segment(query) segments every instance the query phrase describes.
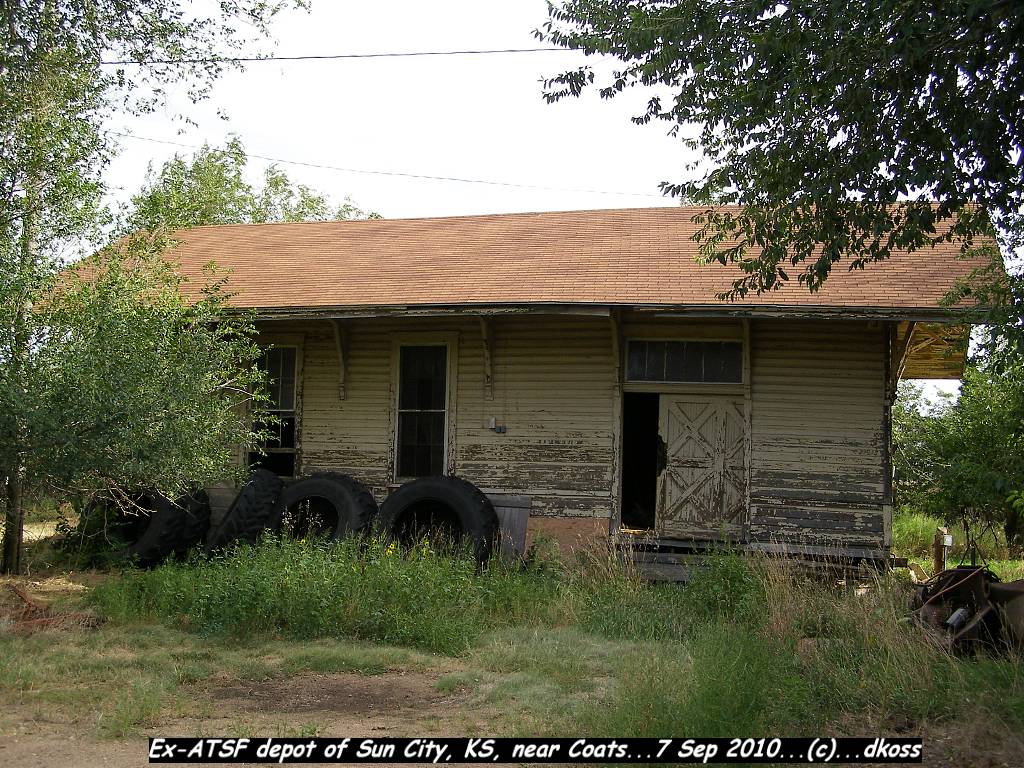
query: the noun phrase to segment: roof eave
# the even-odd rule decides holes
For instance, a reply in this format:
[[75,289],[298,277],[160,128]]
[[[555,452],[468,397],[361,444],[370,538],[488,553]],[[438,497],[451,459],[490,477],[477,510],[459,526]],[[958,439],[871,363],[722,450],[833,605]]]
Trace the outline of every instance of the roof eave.
[[298,306],[237,308],[238,312],[253,312],[259,320],[348,319],[391,316],[414,316],[485,315],[562,314],[596,316],[608,316],[613,309],[634,311],[659,317],[714,318],[810,318],[867,319],[940,323],[979,323],[984,321],[984,312],[978,308],[853,306],[762,304],[725,305],[721,304],[686,305],[615,303],[490,303],[336,306]]

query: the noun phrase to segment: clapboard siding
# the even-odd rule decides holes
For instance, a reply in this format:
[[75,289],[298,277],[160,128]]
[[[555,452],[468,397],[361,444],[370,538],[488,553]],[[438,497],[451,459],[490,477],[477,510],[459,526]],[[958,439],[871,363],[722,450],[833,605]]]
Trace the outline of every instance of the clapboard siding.
[[[611,329],[607,319],[529,317],[492,319],[492,399],[485,393],[483,337],[478,319],[362,319],[347,322],[348,352],[345,400],[338,397],[339,365],[332,327],[327,321],[304,324],[305,345],[301,456],[303,473],[326,469],[348,473],[372,487],[378,499],[383,499],[393,485],[393,344],[399,339],[454,337],[457,341],[456,401],[449,439],[449,469],[491,493],[532,496],[534,514],[609,517],[612,512],[611,494],[613,457]],[[506,430],[500,434],[487,427],[491,417]]]
[[884,491],[883,432],[885,357],[884,328],[863,322],[786,321],[755,321],[752,330],[751,395],[751,539],[762,540],[882,544]]
[[[302,473],[329,469],[351,474],[371,487],[380,501],[393,489],[394,347],[397,340],[451,339],[457,345],[454,414],[448,441],[448,469],[491,493],[530,496],[533,515],[607,519],[615,514],[616,462],[615,373],[611,321],[598,316],[497,316],[490,320],[492,373],[491,397],[485,386],[483,336],[479,318],[367,318],[345,321],[348,344],[345,399],[339,399],[339,358],[332,325],[327,321],[266,323],[267,338],[284,334],[303,338],[300,456]],[[883,434],[885,351],[884,329],[864,323],[764,319],[751,322],[751,403],[749,540],[880,545],[883,537]],[[689,322],[626,323],[624,337],[738,337],[737,323]],[[489,427],[491,418],[506,431],[499,433]]]
[[[611,513],[612,468],[614,451],[611,403],[613,379],[611,327],[606,318],[565,317],[496,318],[491,321],[493,381],[493,399],[486,399],[482,375],[483,342],[478,329],[461,369],[475,372],[459,380],[458,448],[455,471],[489,492],[531,496],[534,514],[609,517]],[[506,430],[500,434],[486,427],[491,416]]]
[[383,497],[390,482],[389,459],[391,452],[391,329],[385,321],[360,321],[348,323],[349,345],[345,376],[346,398],[339,399],[339,358],[333,330],[329,323],[310,323],[307,330],[303,412],[302,469],[305,474],[318,470],[329,469],[349,474],[370,486],[379,498]]

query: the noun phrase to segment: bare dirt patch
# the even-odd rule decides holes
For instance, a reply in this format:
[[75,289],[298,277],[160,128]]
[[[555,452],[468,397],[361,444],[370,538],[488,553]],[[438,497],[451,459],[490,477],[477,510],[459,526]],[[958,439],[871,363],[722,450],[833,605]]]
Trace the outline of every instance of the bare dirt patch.
[[[440,693],[435,686],[444,673],[394,671],[378,675],[340,674],[309,674],[257,682],[223,681],[195,687],[186,710],[168,714],[146,728],[146,735],[254,737],[334,736],[345,737],[459,736],[501,732],[500,714],[492,708],[481,708],[478,701],[467,692]],[[71,763],[82,768],[145,766],[148,741],[142,736],[117,741],[84,736],[81,722],[63,722],[35,715],[28,707],[20,707],[8,721],[5,738],[0,739],[0,764],[20,768],[40,768]],[[62,743],[60,755],[54,750]]]
[[421,713],[445,710],[457,702],[459,696],[440,694],[435,687],[441,675],[415,672],[395,672],[370,676],[355,674],[306,675],[280,680],[241,683],[215,688],[211,696],[214,701],[226,703],[231,709],[241,712],[272,713],[308,713],[317,712],[335,715],[386,716],[411,712]]

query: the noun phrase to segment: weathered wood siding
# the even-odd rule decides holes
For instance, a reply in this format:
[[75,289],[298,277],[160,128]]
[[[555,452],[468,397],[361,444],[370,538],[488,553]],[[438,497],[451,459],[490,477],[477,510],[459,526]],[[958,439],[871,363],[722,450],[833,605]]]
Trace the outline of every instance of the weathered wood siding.
[[[533,515],[599,520],[614,516],[617,506],[614,326],[607,317],[510,315],[491,318],[492,397],[486,393],[483,332],[478,318],[368,318],[345,321],[348,349],[345,377],[346,399],[339,399],[339,358],[333,327],[328,321],[266,323],[268,337],[298,334],[302,340],[304,381],[300,382],[300,473],[329,469],[348,473],[370,486],[381,501],[394,486],[395,342],[432,343],[445,339],[456,342],[454,416],[448,438],[448,469],[492,494],[530,495]],[[866,323],[763,319],[750,323],[750,505],[746,538],[751,541],[880,546],[884,533],[884,478],[883,431],[886,329]],[[625,320],[621,337],[741,337],[743,328],[738,324]],[[506,430],[501,434],[488,427],[491,418]]]
[[[484,382],[484,343],[478,319],[363,319],[347,321],[348,353],[345,400],[338,397],[339,366],[331,323],[273,324],[276,333],[304,330],[305,378],[302,390],[301,472],[330,469],[348,473],[370,486],[380,500],[393,488],[394,392],[393,347],[396,340],[431,344],[435,339],[454,338],[457,342],[455,417],[450,423],[448,469],[478,485],[484,492],[532,496],[533,514],[610,517],[611,511],[612,466],[614,450],[611,399],[613,377],[609,321],[605,317],[531,317],[492,318],[492,399],[487,399]],[[488,427],[491,416],[506,431],[499,434]]]
[[[460,365],[457,473],[489,491],[532,496],[534,514],[610,517],[614,452],[612,409],[613,367],[610,324],[607,318],[570,317],[495,318],[493,322],[493,401],[485,398],[481,365],[483,350],[478,332],[467,346]],[[507,431],[501,435],[485,426],[492,415]]]
[[884,473],[883,430],[886,343],[885,328],[863,322],[760,320],[752,324],[751,540],[881,546],[883,538]]

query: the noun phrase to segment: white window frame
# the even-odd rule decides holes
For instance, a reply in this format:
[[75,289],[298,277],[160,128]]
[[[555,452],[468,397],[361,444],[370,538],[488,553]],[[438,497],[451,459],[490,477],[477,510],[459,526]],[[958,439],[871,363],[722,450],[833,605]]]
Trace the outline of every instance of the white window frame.
[[398,485],[416,478],[399,475],[399,409],[401,349],[405,347],[438,346],[446,348],[446,373],[444,439],[442,459],[442,475],[447,476],[453,473],[453,461],[455,452],[458,352],[458,335],[454,333],[405,334],[393,340],[392,348],[391,395],[391,441],[392,451],[390,475],[394,484]]
[[[277,452],[290,452],[294,454],[294,473],[291,477],[301,477],[302,453],[302,417],[303,393],[302,389],[304,358],[304,336],[300,334],[260,334],[256,340],[262,351],[268,351],[273,348],[291,348],[295,350],[294,391],[294,407],[293,411],[295,420],[294,435],[294,441],[295,445],[293,449],[276,449]],[[267,412],[276,414],[284,411],[267,407]],[[247,462],[247,455],[242,455],[243,462]]]

